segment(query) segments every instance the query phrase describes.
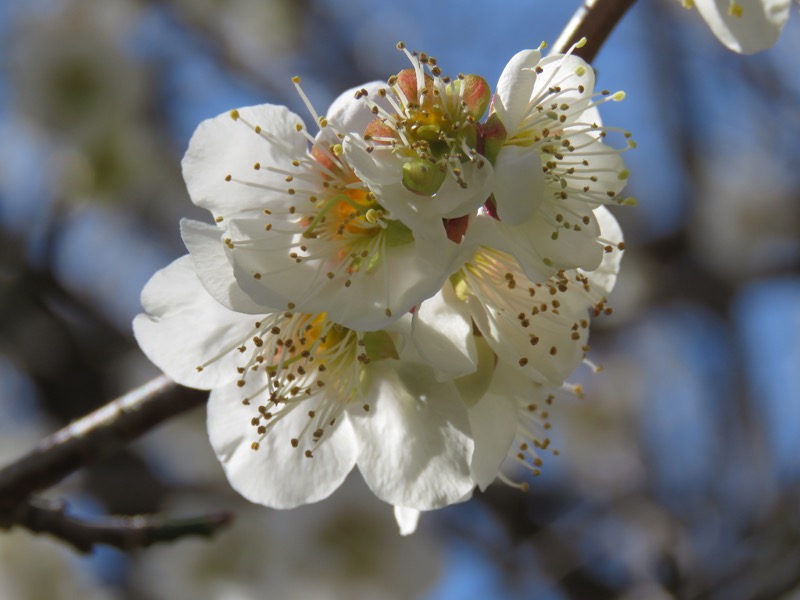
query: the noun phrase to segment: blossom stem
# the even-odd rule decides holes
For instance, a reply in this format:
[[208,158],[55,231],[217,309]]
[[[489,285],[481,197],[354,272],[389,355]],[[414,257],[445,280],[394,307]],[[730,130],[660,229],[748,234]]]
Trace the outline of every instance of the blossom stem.
[[162,375],[79,419],[41,441],[37,447],[0,471],[0,527],[13,523],[20,509],[24,507],[30,495],[50,487],[78,469],[113,453],[162,422],[205,403],[208,393],[182,387]]
[[584,4],[576,12],[551,48],[551,54],[561,54],[565,53],[582,38],[586,38],[586,44],[574,50],[574,54],[591,63],[610,34],[629,8],[634,4],[635,0],[585,0]]

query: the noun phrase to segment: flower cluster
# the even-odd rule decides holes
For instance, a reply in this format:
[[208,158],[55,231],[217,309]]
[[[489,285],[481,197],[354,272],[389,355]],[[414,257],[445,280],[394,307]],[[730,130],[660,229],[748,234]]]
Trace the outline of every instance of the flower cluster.
[[547,407],[558,393],[579,391],[563,381],[586,358],[589,317],[609,312],[605,299],[614,284],[623,247],[620,229],[604,205],[628,203],[621,195],[627,175],[618,149],[604,142],[610,129],[601,125],[597,106],[624,95],[596,91],[592,68],[571,52],[543,57],[540,49],[521,51],[507,64],[494,91],[480,75],[445,76],[434,58],[399,46],[412,65],[393,77],[345,92],[323,116],[315,112],[295,77],[295,84],[313,119],[315,132],[285,107],[268,105],[240,108],[200,124],[182,163],[192,202],[212,212],[214,225],[184,220],[180,228],[189,253],[154,275],[141,294],[145,313],[133,322],[136,337],[147,356],[180,384],[211,390],[207,419],[211,442],[233,486],[249,500],[281,509],[317,501],[334,492],[355,465],[376,496],[394,505],[402,528],[410,530],[418,513],[463,500],[498,477],[517,486],[501,469],[507,459],[536,472],[549,448]]

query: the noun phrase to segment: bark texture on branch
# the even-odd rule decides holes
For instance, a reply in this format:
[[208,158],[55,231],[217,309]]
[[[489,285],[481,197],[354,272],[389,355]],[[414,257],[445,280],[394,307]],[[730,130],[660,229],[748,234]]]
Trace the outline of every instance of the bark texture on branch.
[[551,49],[552,54],[564,53],[574,44],[584,37],[588,40],[584,46],[575,50],[574,54],[591,63],[617,24],[636,0],[586,0],[581,8],[577,10]]
[[30,495],[50,487],[78,469],[118,450],[162,422],[205,403],[209,393],[180,386],[165,376],[160,376],[141,387],[126,394],[69,425],[45,439],[33,450],[0,471],[0,527],[14,520],[16,510],[23,507]]

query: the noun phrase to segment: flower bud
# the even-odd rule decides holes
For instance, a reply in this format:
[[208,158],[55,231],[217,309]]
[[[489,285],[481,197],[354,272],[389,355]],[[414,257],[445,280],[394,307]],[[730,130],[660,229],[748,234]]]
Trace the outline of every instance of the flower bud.
[[492,113],[482,126],[483,149],[482,154],[493,166],[507,136],[505,127],[496,113]]
[[415,193],[422,195],[433,195],[438,191],[446,176],[446,171],[439,166],[422,159],[413,159],[403,163],[403,173],[402,182],[405,188]]
[[460,86],[464,87],[462,98],[466,105],[465,107],[467,114],[477,120],[481,118],[490,104],[491,98],[490,88],[485,79],[477,75],[466,75],[462,78],[454,82],[456,93],[460,93]]

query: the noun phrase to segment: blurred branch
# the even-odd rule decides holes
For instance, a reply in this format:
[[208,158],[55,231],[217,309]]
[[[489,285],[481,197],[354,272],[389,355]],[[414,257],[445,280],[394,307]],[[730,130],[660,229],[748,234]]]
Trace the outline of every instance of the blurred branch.
[[48,533],[70,544],[80,552],[91,553],[97,544],[112,546],[122,550],[147,547],[158,542],[172,541],[184,536],[195,535],[209,537],[232,521],[232,515],[228,513],[217,513],[184,519],[168,519],[154,516],[110,517],[93,522],[66,515],[66,507],[63,502],[47,503],[37,500],[25,505],[19,512],[16,525],[23,526],[36,533]]
[[116,399],[43,440],[34,450],[0,471],[0,526],[17,519],[20,507],[32,493],[48,488],[76,470],[122,448],[128,443],[167,419],[204,404],[207,398],[207,393],[182,387],[165,376],[161,376]]
[[584,37],[588,40],[584,46],[575,50],[574,54],[581,57],[588,62],[592,62],[607,38],[635,0],[585,0],[583,6],[577,10],[551,49],[551,54],[565,53],[574,44]]

